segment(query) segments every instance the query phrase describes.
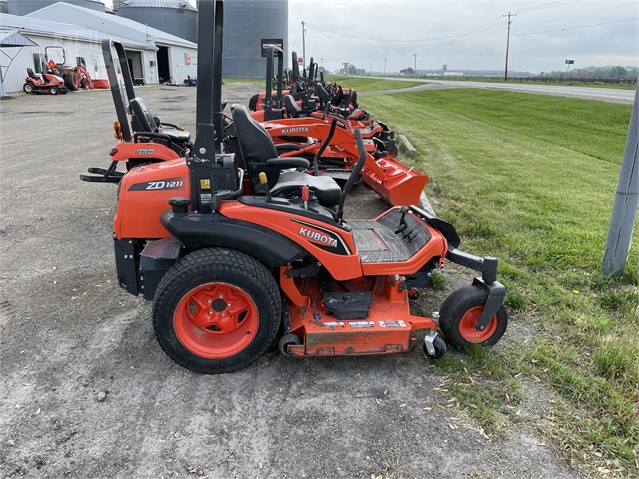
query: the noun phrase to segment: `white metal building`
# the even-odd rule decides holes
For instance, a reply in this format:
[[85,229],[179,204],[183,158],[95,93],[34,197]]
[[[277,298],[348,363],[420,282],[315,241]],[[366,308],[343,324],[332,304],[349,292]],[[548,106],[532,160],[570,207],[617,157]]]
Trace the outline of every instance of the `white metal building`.
[[[7,14],[0,14],[0,31],[17,31],[34,42],[37,46],[19,48],[11,47],[4,47],[0,49],[0,68],[2,68],[3,85],[6,92],[16,92],[21,90],[27,73],[27,68],[32,68],[37,74],[42,71],[41,65],[45,60],[45,48],[49,46],[62,46],[66,53],[66,61],[74,66],[80,62],[84,63],[92,78],[97,79],[107,79],[106,71],[101,51],[101,40],[105,35],[101,32],[72,25]],[[144,53],[144,57],[155,58],[155,46],[141,44],[126,38],[116,37],[118,41],[122,42],[127,50]],[[57,63],[63,61],[61,49],[50,50],[50,58]]]
[[133,75],[137,78],[143,77],[146,83],[158,83],[161,79],[168,80],[167,76],[179,83],[188,76],[197,77],[197,44],[129,19],[61,2],[54,4],[27,15],[27,17],[74,24],[101,32],[108,36],[127,38],[136,42],[157,48],[156,59],[147,58],[140,52],[129,57],[133,62]]
[[[102,38],[110,37],[123,43],[134,78],[141,78],[148,84],[159,83],[162,73],[179,83],[189,75],[195,78],[197,69],[197,45],[190,42],[124,18],[63,3],[57,3],[24,17],[0,13],[0,32],[19,32],[36,43],[36,47],[10,48],[0,48],[0,65],[5,93],[21,91],[27,73],[26,69],[31,68],[36,72],[40,71],[46,46],[62,46],[66,51],[67,62],[74,66],[81,61],[85,64],[92,77],[98,79],[106,79],[106,73],[100,45]],[[58,49],[50,52],[56,62],[63,61]]]

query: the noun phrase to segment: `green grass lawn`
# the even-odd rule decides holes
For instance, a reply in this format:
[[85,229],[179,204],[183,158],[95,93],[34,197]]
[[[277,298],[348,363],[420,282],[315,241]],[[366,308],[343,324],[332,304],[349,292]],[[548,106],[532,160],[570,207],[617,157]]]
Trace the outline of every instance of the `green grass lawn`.
[[265,84],[265,79],[235,78],[223,78],[224,85],[225,84],[251,84],[262,85],[263,89]]
[[[468,355],[450,354],[436,364],[456,379],[450,390],[460,403],[488,431],[497,432],[528,426],[574,467],[601,475],[637,476],[637,386],[639,379],[637,266],[639,254],[637,227],[627,272],[620,278],[603,277],[600,267],[632,107],[595,101],[496,91],[462,89],[428,91],[362,98],[362,107],[407,137],[420,153],[416,159],[401,158],[431,176],[427,189],[439,215],[453,223],[462,237],[462,249],[480,255],[493,254],[500,259],[499,277],[509,290],[507,301],[512,330],[521,332],[491,351],[476,351]],[[551,397],[549,417],[528,420],[516,411],[536,389]]]

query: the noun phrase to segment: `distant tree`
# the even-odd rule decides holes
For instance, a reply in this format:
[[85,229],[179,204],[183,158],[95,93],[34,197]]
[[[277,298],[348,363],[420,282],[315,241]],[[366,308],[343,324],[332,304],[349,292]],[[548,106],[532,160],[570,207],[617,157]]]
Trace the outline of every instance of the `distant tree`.
[[590,66],[588,67],[572,69],[566,74],[566,70],[562,70],[547,72],[543,75],[552,78],[562,79],[567,77],[574,79],[587,79],[602,80],[606,79],[619,80],[633,80],[637,78],[639,71],[638,67],[626,66],[628,67],[618,66]]
[[127,0],[112,0],[113,6],[113,10],[116,11],[120,8],[126,3],[129,1]]
[[350,64],[348,67],[348,74],[350,75],[354,75],[357,73],[357,69],[355,65]]
[[400,69],[400,74],[403,75],[409,75],[411,76],[415,74],[415,70],[413,68],[409,67],[408,68],[401,70]]

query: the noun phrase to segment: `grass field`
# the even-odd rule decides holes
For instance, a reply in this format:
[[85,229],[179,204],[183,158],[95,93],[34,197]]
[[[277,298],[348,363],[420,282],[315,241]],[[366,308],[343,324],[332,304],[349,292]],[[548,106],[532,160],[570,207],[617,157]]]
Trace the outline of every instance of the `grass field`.
[[[636,403],[639,366],[637,311],[638,235],[636,231],[627,271],[620,279],[602,276],[600,266],[632,107],[595,101],[495,91],[458,89],[429,91],[366,97],[360,105],[407,137],[420,153],[416,159],[401,158],[431,176],[427,191],[439,215],[451,221],[462,236],[462,249],[479,255],[492,254],[500,259],[499,278],[508,287],[507,305],[511,319],[510,337],[491,351],[478,350],[466,355],[448,355],[436,364],[455,379],[449,390],[490,435],[524,427],[535,431],[541,440],[550,445],[575,468],[602,476],[636,477],[638,432]],[[519,412],[522,405],[538,398],[546,398],[550,408],[543,419],[531,419]],[[343,86],[360,88],[349,80]]]

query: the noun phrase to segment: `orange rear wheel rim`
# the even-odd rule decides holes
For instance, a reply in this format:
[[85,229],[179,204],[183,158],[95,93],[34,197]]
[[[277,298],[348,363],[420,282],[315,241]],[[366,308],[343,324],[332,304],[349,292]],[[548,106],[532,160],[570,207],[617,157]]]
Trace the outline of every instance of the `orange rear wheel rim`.
[[259,312],[254,302],[248,293],[240,288],[223,282],[205,283],[192,289],[183,296],[174,312],[173,323],[176,335],[181,344],[188,350],[197,356],[213,359],[222,359],[236,355],[248,346],[256,336],[259,325]]
[[481,316],[483,311],[483,306],[476,306],[466,311],[466,312],[462,317],[459,324],[459,331],[463,339],[471,343],[480,343],[489,339],[495,332],[497,328],[497,320],[496,316],[493,316],[483,331],[479,331],[475,327]]

